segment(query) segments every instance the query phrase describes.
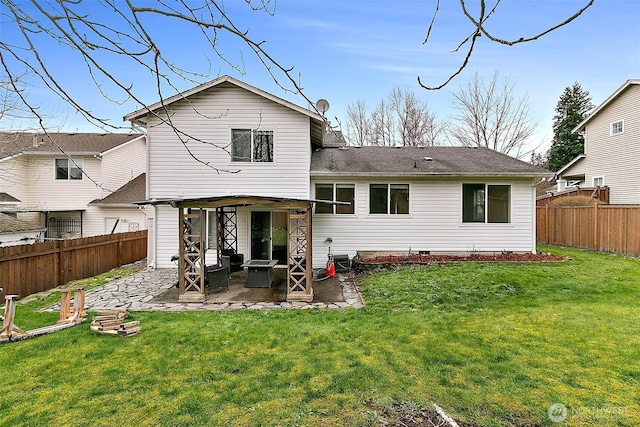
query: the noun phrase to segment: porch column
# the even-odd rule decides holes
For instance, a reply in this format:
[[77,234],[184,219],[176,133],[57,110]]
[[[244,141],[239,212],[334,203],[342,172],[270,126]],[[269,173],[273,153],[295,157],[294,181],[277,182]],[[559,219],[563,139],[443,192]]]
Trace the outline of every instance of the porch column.
[[179,211],[179,239],[180,243],[179,264],[179,302],[196,302],[205,300],[204,288],[205,283],[206,269],[204,255],[204,222],[203,210],[199,208],[195,210],[178,207]]
[[289,252],[287,292],[287,301],[300,301],[311,302],[313,298],[312,275],[312,250],[311,207],[305,209],[289,210]]

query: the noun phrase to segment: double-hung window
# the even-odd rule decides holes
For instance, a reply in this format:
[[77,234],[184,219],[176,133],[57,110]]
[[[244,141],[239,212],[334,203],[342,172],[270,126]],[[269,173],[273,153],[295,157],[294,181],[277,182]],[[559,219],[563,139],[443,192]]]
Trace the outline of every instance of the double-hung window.
[[340,204],[318,203],[316,205],[315,214],[354,214],[355,188],[355,184],[319,184],[321,183],[315,185],[315,199],[336,202],[347,202],[350,204]]
[[233,162],[274,162],[274,135],[273,131],[242,129],[232,129],[231,153]]
[[55,180],[82,180],[82,158],[61,158],[59,159],[55,159]]
[[369,197],[369,214],[409,214],[409,184],[370,184]]
[[511,201],[511,185],[495,185],[480,183],[470,183],[468,184],[463,184],[463,198],[462,202],[463,217],[462,219],[464,223],[510,223]]

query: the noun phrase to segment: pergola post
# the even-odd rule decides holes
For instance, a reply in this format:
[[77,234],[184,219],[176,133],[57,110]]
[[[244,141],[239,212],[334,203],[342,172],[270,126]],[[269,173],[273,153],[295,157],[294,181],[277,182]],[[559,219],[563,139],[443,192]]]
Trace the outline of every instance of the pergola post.
[[204,222],[203,211],[201,208],[195,209],[186,209],[182,207],[178,207],[179,215],[179,234],[180,248],[179,259],[179,271],[183,272],[179,276],[179,302],[196,302],[205,300],[205,294],[204,294],[206,271],[204,252]]
[[311,302],[313,298],[312,275],[312,249],[311,210],[310,207],[305,209],[289,210],[289,255],[287,289],[287,301],[300,301]]

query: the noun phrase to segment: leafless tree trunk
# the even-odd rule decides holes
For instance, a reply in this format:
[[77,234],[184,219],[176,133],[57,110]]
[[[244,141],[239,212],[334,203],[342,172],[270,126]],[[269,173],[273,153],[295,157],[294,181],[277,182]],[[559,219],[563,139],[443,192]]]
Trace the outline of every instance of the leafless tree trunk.
[[372,128],[370,145],[383,146],[394,146],[396,142],[395,133],[395,127],[396,125],[388,104],[382,99],[372,114],[371,119]]
[[429,146],[438,145],[438,139],[442,125],[438,122],[435,114],[431,113],[426,103],[418,101],[414,92],[408,91],[397,87],[390,93],[390,102],[391,110],[395,113],[397,122],[396,130],[398,135],[399,143],[404,146]]
[[359,100],[354,103],[347,104],[347,138],[350,145],[361,146],[367,145],[369,141],[369,136],[371,133],[371,120],[368,114],[366,105],[364,100]]
[[516,98],[515,85],[508,77],[500,82],[496,71],[490,82],[486,83],[476,74],[474,79],[465,87],[460,87],[457,93],[453,93],[458,114],[449,132],[449,137],[452,143],[456,145],[486,147],[516,157],[521,157],[528,154],[525,149],[526,144],[535,131],[535,126],[531,121],[529,116],[528,97]]

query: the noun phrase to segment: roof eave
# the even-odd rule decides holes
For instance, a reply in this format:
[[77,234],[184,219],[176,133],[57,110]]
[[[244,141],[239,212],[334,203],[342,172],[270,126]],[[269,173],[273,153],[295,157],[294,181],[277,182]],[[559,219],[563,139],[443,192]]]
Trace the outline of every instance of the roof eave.
[[531,173],[517,173],[513,172],[497,173],[462,172],[456,173],[405,173],[373,172],[311,172],[309,176],[314,177],[342,176],[345,177],[428,177],[443,177],[447,178],[454,177],[503,177],[524,178],[547,177],[553,177],[554,173],[550,171],[549,172]]
[[625,90],[630,86],[636,84],[640,84],[640,79],[629,79],[624,83],[598,106],[594,109],[592,113],[577,125],[571,132],[574,133],[583,130],[586,126],[587,122],[591,120],[594,117],[612,101],[616,98]]

